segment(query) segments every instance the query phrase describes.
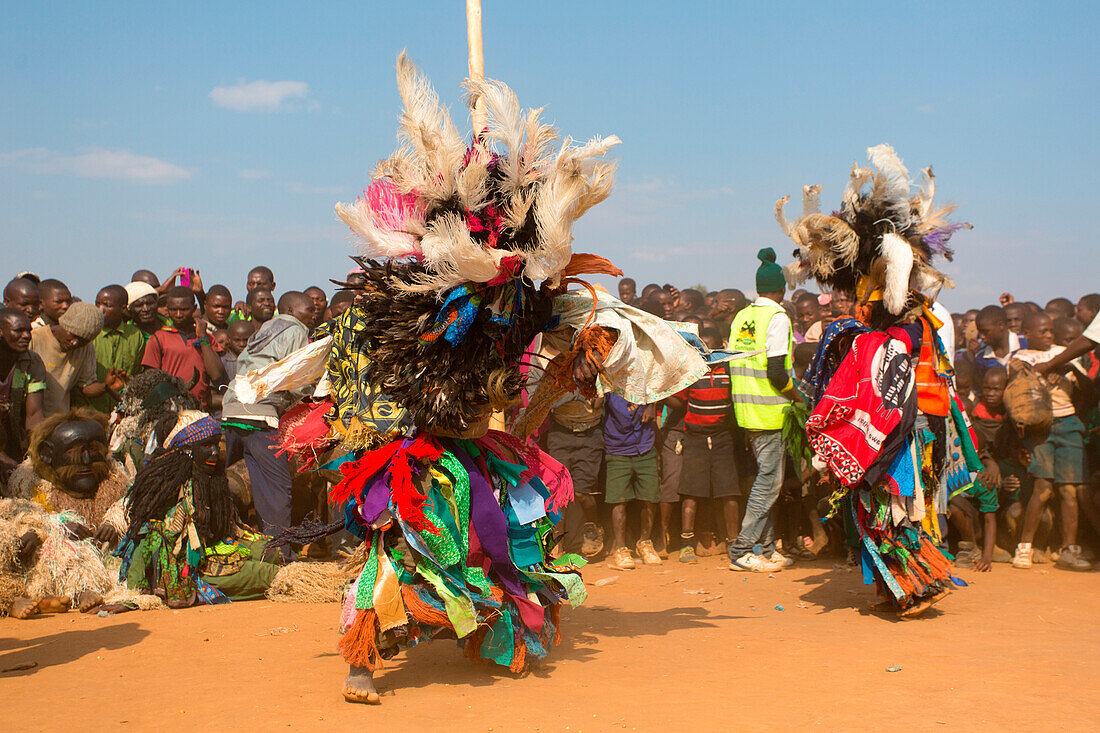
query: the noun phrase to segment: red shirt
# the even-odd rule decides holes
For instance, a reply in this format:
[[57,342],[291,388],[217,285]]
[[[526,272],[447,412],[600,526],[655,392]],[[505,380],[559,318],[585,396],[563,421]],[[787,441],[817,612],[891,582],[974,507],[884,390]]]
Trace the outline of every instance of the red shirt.
[[145,347],[142,365],[147,368],[159,369],[179,378],[187,385],[195,380],[196,371],[199,377],[190,391],[204,407],[208,407],[208,393],[209,381],[202,357],[199,339],[188,338],[177,330],[169,326],[165,326],[151,335]]
[[683,421],[687,432],[695,434],[712,434],[730,428],[733,408],[731,397],[731,384],[728,371],[723,364],[712,369],[709,374],[678,393],[677,397],[684,399],[688,407]]

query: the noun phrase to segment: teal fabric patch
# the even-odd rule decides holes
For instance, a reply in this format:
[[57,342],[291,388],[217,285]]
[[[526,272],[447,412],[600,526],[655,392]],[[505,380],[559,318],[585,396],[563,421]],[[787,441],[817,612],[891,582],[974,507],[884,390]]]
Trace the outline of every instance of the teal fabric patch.
[[510,666],[514,656],[514,635],[513,626],[510,614],[505,613],[491,626],[479,650],[479,656],[503,666]]

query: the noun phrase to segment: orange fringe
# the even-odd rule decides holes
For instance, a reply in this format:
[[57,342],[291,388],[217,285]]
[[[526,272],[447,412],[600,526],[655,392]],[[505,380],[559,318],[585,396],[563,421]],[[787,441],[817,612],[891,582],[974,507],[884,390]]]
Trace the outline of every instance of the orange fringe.
[[555,628],[555,635],[553,641],[553,645],[556,646],[560,644],[562,640],[560,617],[560,612],[561,608],[560,604],[554,604],[549,607],[550,620]]
[[618,338],[614,331],[601,326],[588,326],[577,333],[572,349],[568,352],[557,355],[550,362],[546,370],[546,376],[530,398],[526,411],[513,427],[513,433],[525,438],[543,423],[554,402],[563,395],[576,391],[588,398],[595,398],[597,394],[594,386],[579,387],[573,380],[573,363],[576,358],[587,358],[585,352],[592,352],[598,356],[601,365]]
[[561,273],[564,277],[569,278],[584,274],[603,274],[618,277],[623,276],[623,271],[605,258],[597,255],[584,253],[573,253],[569,262]]
[[[950,566],[944,556],[926,538],[922,538],[921,546],[916,553],[912,554],[904,567],[900,568],[900,572],[892,572],[900,588],[910,597],[918,595],[917,583],[927,588],[933,588],[950,580]],[[898,563],[889,561],[888,568],[893,569]],[[928,570],[920,564],[917,557],[929,566]]]
[[343,636],[338,644],[338,648],[345,660],[352,666],[365,667],[372,672],[385,667],[377,644],[378,626],[376,614],[373,609],[359,609],[353,624]]
[[412,587],[403,585],[401,589],[403,599],[408,613],[419,623],[428,626],[441,627],[453,630],[453,626],[444,610],[434,608],[423,601]]
[[523,671],[526,665],[526,647],[523,639],[522,634],[518,634],[515,639],[513,660],[509,666],[509,670],[514,673],[518,673]]
[[464,652],[466,657],[479,662],[487,662],[487,660],[482,659],[479,654],[480,648],[490,628],[486,625],[477,627],[473,633],[464,638],[466,639]]

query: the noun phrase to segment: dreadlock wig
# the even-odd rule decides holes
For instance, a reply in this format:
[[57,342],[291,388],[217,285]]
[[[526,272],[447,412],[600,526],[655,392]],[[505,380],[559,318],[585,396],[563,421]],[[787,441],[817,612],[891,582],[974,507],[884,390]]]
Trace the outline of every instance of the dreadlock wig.
[[190,393],[189,388],[182,380],[161,370],[151,369],[133,377],[120,395],[120,400],[113,417],[119,422],[114,430],[114,442],[130,439],[144,442],[158,423],[169,416],[174,416],[182,410],[198,410],[200,405],[197,399]]
[[517,364],[526,347],[549,324],[551,297],[567,277],[584,272],[617,272],[606,259],[572,253],[572,226],[577,219],[611,192],[615,164],[598,160],[620,141],[615,137],[596,138],[577,147],[569,137],[559,143],[555,129],[540,120],[541,110],[522,110],[512,89],[494,80],[470,79],[464,84],[470,96],[484,102],[487,124],[466,144],[427,80],[402,52],[397,61],[397,82],[404,106],[397,150],[375,168],[371,184],[354,204],[336,204],[336,214],[359,240],[362,274],[356,283],[339,283],[359,292],[355,307],[366,324],[359,336],[372,362],[360,375],[407,408],[418,428],[444,432],[463,432],[490,411],[515,399],[522,384]]
[[213,418],[199,411],[185,411],[180,414],[168,436],[146,464],[136,475],[128,494],[129,539],[136,540],[147,522],[163,520],[171,508],[179,503],[186,484],[191,483],[193,508],[192,517],[201,541],[214,544],[228,537],[236,521],[236,513],[224,468],[220,466],[212,472],[204,470],[194,450],[196,445],[216,438],[222,433]]
[[782,229],[796,244],[795,259],[784,271],[792,288],[812,277],[833,289],[854,292],[861,301],[881,301],[881,315],[887,320],[902,315],[913,303],[910,293],[924,293],[933,297],[944,287],[953,287],[951,280],[932,265],[934,257],[951,260],[954,254],[948,243],[955,231],[972,225],[947,221],[954,206],[934,208],[935,179],[931,167],[923,169],[923,182],[915,190],[907,169],[891,146],[883,144],[868,149],[869,168],[854,164],[839,209],[828,215],[819,211],[820,184],[803,188],[803,214],[793,222],[786,219],[784,211],[789,195],[776,202],[776,217]]

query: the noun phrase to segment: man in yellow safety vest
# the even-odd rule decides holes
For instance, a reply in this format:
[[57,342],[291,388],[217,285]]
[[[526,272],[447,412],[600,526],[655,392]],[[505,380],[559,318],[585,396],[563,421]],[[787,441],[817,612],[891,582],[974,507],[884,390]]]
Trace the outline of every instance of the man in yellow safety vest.
[[786,285],[782,269],[777,263],[773,248],[764,248],[757,254],[761,263],[756,274],[757,299],[738,313],[732,325],[729,346],[731,350],[750,352],[751,356],[730,363],[732,399],[738,425],[746,430],[759,470],[752,485],[740,533],[728,549],[732,571],[776,572],[792,562],[776,551],[772,513],[783,483],[786,452],[782,437],[782,429],[787,405],[801,398],[791,379],[793,343],[791,320],[782,306]]

